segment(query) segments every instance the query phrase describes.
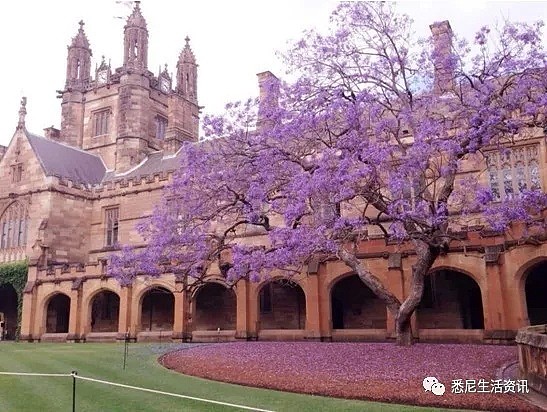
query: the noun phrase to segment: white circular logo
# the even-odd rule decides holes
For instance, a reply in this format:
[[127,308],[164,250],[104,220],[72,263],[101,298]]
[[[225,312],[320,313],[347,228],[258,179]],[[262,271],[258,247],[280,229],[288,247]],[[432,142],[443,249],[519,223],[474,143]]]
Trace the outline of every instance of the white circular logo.
[[434,377],[426,377],[423,381],[423,386],[426,392],[427,391],[431,391],[431,388],[433,384],[440,382]]

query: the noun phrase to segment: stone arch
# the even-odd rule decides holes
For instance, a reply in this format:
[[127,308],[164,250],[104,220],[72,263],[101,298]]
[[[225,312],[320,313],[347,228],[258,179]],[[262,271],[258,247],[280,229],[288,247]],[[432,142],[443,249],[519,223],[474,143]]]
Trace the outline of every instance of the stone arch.
[[484,329],[484,306],[481,286],[476,277],[466,271],[454,267],[443,266],[434,268],[426,277],[423,298],[417,310],[418,325],[419,329]]
[[347,272],[333,279],[329,286],[329,292],[331,308],[332,329],[387,329],[387,311],[385,303],[372,292],[361,280],[354,272]]
[[209,281],[200,286],[193,295],[192,300],[193,313],[192,322],[193,330],[229,330],[236,330],[237,306],[237,301],[235,292],[224,284],[217,281]]
[[519,279],[519,288],[524,297],[526,311],[529,324],[534,325],[547,324],[547,257],[540,257],[526,263]]
[[46,307],[45,329],[46,333],[68,333],[70,316],[70,305],[71,301],[70,297],[65,294],[60,292],[55,292],[46,300],[45,309]]
[[[472,271],[472,267],[465,268],[459,265],[450,264],[446,264],[441,264],[433,265],[428,275],[435,272],[443,270],[451,271],[460,273],[467,276],[473,280],[482,291],[483,287],[483,279]],[[483,298],[484,301],[484,295]],[[470,265],[465,265],[468,266]]]
[[174,297],[173,292],[164,286],[156,286],[147,287],[141,294],[139,298],[139,331],[169,331],[173,330],[174,314]]
[[92,294],[89,299],[89,318],[88,320],[91,332],[118,332],[120,309],[120,296],[115,292],[107,288],[101,288]]
[[0,328],[0,340],[11,340],[15,339],[16,335],[18,319],[18,298],[16,290],[11,283],[0,284],[0,322],[4,322]]
[[304,329],[306,322],[306,298],[304,290],[298,282],[281,277],[277,277],[264,282],[260,285],[257,291],[257,303],[260,329]]

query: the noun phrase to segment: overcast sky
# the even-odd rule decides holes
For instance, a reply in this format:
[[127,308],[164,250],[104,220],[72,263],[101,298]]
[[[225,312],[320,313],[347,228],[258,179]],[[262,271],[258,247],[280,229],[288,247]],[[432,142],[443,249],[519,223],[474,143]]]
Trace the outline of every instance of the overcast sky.
[[[257,95],[256,73],[269,70],[282,77],[284,70],[274,52],[286,49],[287,41],[298,38],[303,29],[314,27],[320,29],[328,26],[328,17],[336,2],[330,0],[222,1],[185,1],[145,0],[140,3],[143,14],[147,21],[149,33],[149,69],[157,74],[159,64],[167,63],[170,71],[175,71],[175,64],[187,34],[191,39],[191,44],[199,65],[198,80],[199,104],[205,107],[204,112],[220,112],[226,103]],[[27,129],[41,135],[42,129],[51,126],[60,127],[60,100],[56,98],[56,90],[64,88],[67,46],[77,31],[79,19],[85,20],[85,31],[91,44],[93,72],[102,55],[111,60],[113,68],[121,66],[123,55],[123,25],[132,8],[113,0],[32,1],[26,0],[12,0],[3,4],[0,20],[0,78],[2,82],[0,129],[0,144],[8,145],[17,124],[17,114],[21,96],[27,96]],[[491,25],[505,18],[515,21],[547,20],[547,2],[484,2],[476,0],[447,2],[438,1],[402,2],[397,6],[414,19],[416,33],[425,37],[429,32],[428,24],[448,18],[454,31],[470,39],[481,25]]]

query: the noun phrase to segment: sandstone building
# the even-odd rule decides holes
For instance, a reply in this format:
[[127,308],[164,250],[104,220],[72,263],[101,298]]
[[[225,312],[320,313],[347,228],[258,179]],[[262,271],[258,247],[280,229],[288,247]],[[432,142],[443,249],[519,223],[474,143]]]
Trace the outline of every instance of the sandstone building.
[[[143,244],[134,226],[150,214],[179,163],[178,151],[184,141],[198,141],[199,109],[197,94],[197,63],[187,39],[178,60],[175,80],[171,78],[166,68],[155,75],[148,68],[148,31],[138,1],[123,31],[123,66],[114,69],[104,61],[93,71],[91,65],[92,52],[82,24],[68,49],[65,87],[59,93],[62,110],[61,129],[46,128],[42,137],[29,132],[25,127],[26,101],[21,102],[18,125],[8,147],[0,147],[0,264],[28,259],[29,273],[23,295],[22,340],[116,340],[128,335],[136,339],[181,339],[206,340],[254,339],[386,340],[394,337],[394,323],[384,305],[340,262],[332,261],[308,267],[308,272],[290,282],[276,279],[258,284],[242,280],[231,290],[217,277],[191,294],[183,289],[182,280],[170,274],[156,279],[143,278],[127,288],[106,275],[106,258],[122,244]],[[547,248],[542,239],[519,240],[471,227],[462,235],[462,243],[440,258],[427,282],[423,304],[413,318],[413,332],[422,340],[432,339],[499,342],[512,339],[517,329],[528,324],[547,323]],[[516,185],[524,178],[530,185],[546,187],[545,164],[547,160],[545,133],[539,129],[514,147],[508,159],[496,159],[491,166],[491,184]],[[379,236],[363,246],[362,258],[369,260],[372,270],[402,299],[408,291],[413,254],[400,253]],[[16,335],[17,297],[11,285],[0,285],[0,311],[6,315],[8,338]],[[267,72],[259,74],[259,84],[272,75]]]

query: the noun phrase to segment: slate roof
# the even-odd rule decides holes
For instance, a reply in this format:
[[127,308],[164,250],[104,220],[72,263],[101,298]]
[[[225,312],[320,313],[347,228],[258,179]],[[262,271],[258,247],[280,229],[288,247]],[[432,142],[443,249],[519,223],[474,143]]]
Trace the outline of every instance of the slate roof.
[[145,160],[140,164],[127,172],[117,174],[113,171],[108,171],[103,181],[110,181],[120,179],[140,178],[142,176],[150,175],[161,172],[170,172],[175,171],[179,168],[181,161],[180,151],[175,155],[165,155],[162,151],[158,151],[149,154]]
[[70,146],[39,136],[26,132],[27,137],[34,152],[39,160],[44,171],[47,176],[56,176],[66,178],[82,184],[97,184],[101,182],[105,176],[106,172],[106,168],[101,158],[98,156]]

